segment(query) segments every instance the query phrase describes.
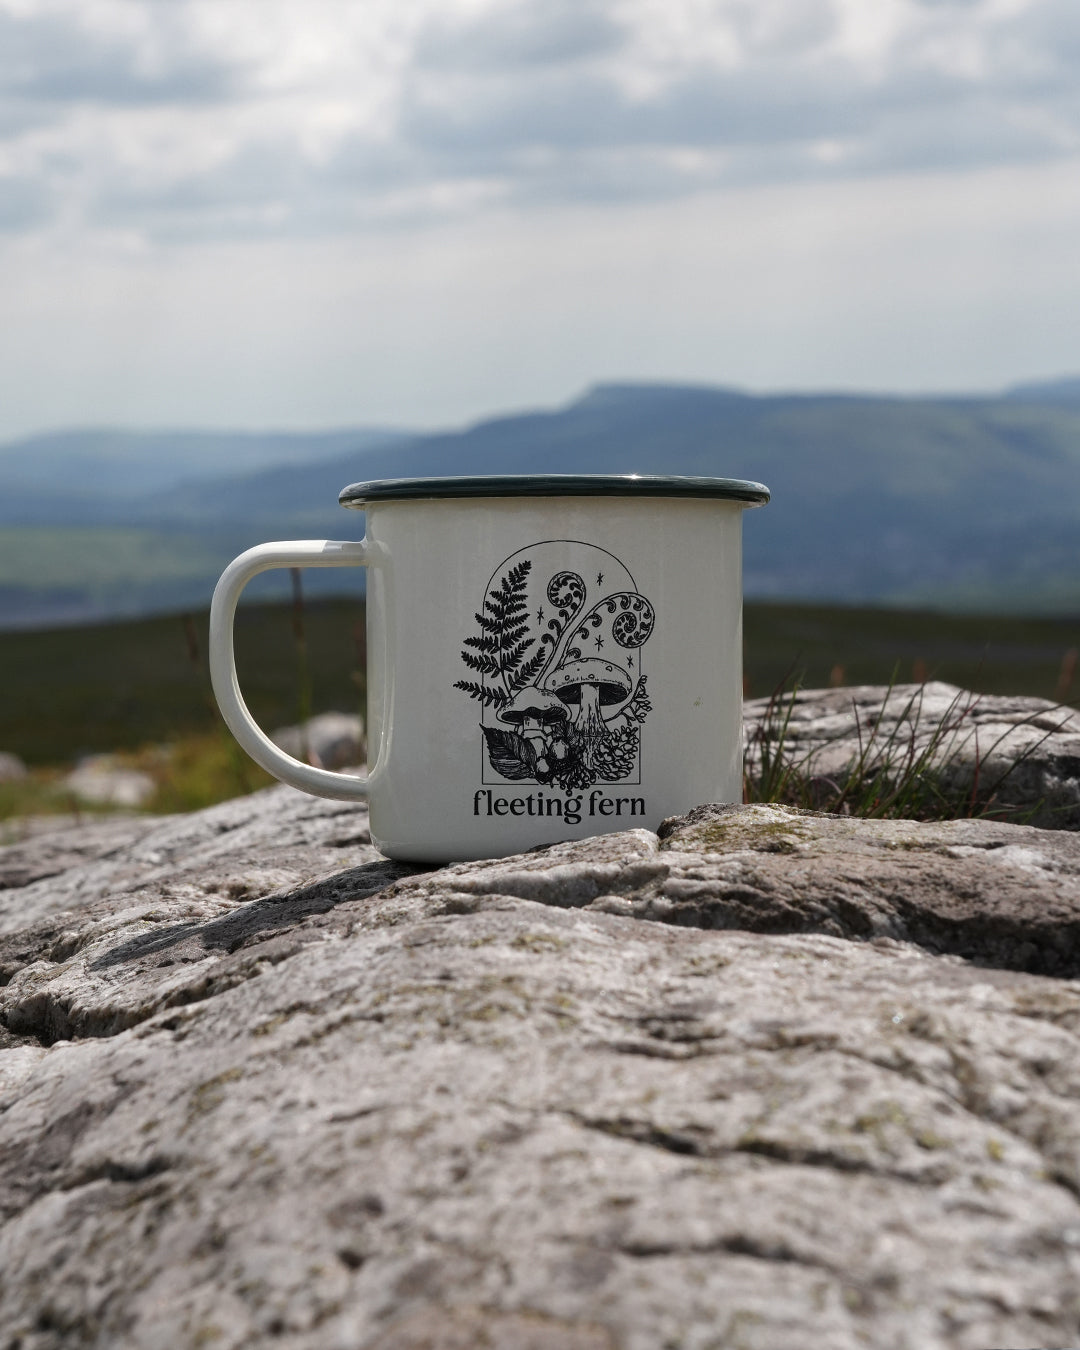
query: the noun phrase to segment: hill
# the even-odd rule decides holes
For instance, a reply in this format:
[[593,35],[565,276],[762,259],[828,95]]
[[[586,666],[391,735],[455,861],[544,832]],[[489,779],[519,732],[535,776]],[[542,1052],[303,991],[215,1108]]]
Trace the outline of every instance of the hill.
[[[600,385],[564,408],[491,418],[462,430],[364,441],[358,432],[347,445],[310,445],[298,462],[175,480],[149,491],[99,496],[89,518],[83,498],[52,495],[49,521],[29,521],[0,506],[0,523],[93,528],[69,553],[70,575],[29,562],[34,544],[27,533],[0,555],[0,622],[29,623],[205,603],[216,573],[232,554],[258,540],[277,537],[356,535],[363,523],[336,507],[337,492],[349,482],[376,477],[466,473],[650,472],[736,476],[762,480],[773,489],[773,504],[747,516],[745,581],[748,596],[1037,613],[1080,613],[1080,405],[1073,380],[986,397],[910,398],[831,395],[753,395],[718,387],[629,384]],[[311,591],[357,586],[358,578],[312,574]],[[132,530],[155,565],[123,570],[134,547]],[[56,549],[39,535],[39,554]],[[108,567],[85,564],[94,552]]]
[[408,439],[409,433],[382,428],[358,428],[310,433],[286,432],[233,432],[200,430],[136,431],[113,429],[66,430],[27,437],[0,446],[0,526],[68,523],[136,525],[153,515],[155,498],[193,480],[205,489],[220,479],[288,464],[296,467],[361,450],[385,447]]
[[[215,710],[206,667],[208,614],[203,612],[0,634],[0,666],[5,696],[0,702],[0,750],[14,751],[32,765],[61,764],[83,753],[122,750],[219,731],[231,746]],[[934,678],[980,692],[1021,694],[1080,702],[1080,676],[1070,664],[1080,643],[1080,621],[944,615],[927,612],[747,602],[744,665],[747,694],[761,697],[798,671],[809,688],[840,680],[849,685]],[[298,720],[302,706],[353,711],[363,707],[366,668],[362,603],[332,597],[306,603],[303,613],[304,651],[297,646],[292,604],[242,605],[235,631],[240,684],[255,718],[268,729]]]

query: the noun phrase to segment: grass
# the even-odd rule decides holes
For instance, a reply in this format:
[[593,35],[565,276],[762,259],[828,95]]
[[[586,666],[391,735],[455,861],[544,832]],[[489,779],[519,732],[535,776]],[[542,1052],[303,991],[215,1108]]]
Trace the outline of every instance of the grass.
[[[832,773],[821,772],[815,765],[823,747],[820,743],[802,752],[792,744],[791,725],[802,684],[797,680],[785,680],[769,697],[763,714],[751,731],[744,758],[743,801],[787,804],[814,811],[872,819],[942,820],[968,818],[1007,820],[1020,824],[1036,815],[1042,802],[1019,807],[1000,798],[1009,777],[1035,754],[1052,732],[1047,731],[1020,753],[1006,756],[1003,768],[996,764],[996,752],[1016,727],[1033,722],[1039,713],[1011,726],[988,746],[980,747],[974,721],[982,696],[958,691],[942,716],[925,721],[922,685],[906,696],[896,720],[865,718],[853,702],[856,750],[846,766]],[[896,677],[889,683],[883,704],[891,702]],[[974,739],[974,756],[968,753]]]
[[[137,751],[150,744],[170,743],[211,732],[221,724],[213,702],[206,664],[209,616],[204,612],[86,626],[0,633],[0,748],[18,754],[29,766],[64,765],[87,753]],[[241,605],[236,624],[237,663],[241,687],[256,720],[268,730],[298,721],[298,653],[294,630],[294,604]],[[310,676],[310,700],[315,709],[364,710],[364,609],[361,601],[335,599],[304,602],[303,633]]]
[[[70,797],[57,785],[82,754],[111,752],[153,777],[158,789],[148,809],[165,811],[195,809],[271,781],[240,751],[222,725],[210,693],[206,662],[208,617],[205,612],[77,627],[0,633],[0,749],[17,753],[32,769],[28,780],[0,785],[0,819],[29,812],[71,809]],[[745,664],[747,693],[767,694],[795,664],[803,668],[807,686],[938,678],[978,692],[1029,694],[1064,701],[1080,699],[1075,652],[1080,646],[1080,621],[1025,619],[750,602],[745,609]],[[295,590],[290,601],[242,604],[235,629],[240,682],[256,720],[268,730],[296,722],[309,710],[364,711],[364,612],[362,599],[305,599]]]
[[[19,755],[31,770],[25,779],[0,784],[0,821],[29,814],[88,813],[110,809],[77,803],[62,781],[73,764],[87,754],[114,754],[117,767],[138,770],[153,779],[155,790],[143,809],[165,813],[198,809],[272,783],[274,779],[250,760],[225,728],[213,700],[206,661],[209,616],[203,612],[104,625],[0,634],[0,660],[6,697],[0,710],[0,746]],[[363,604],[346,600],[305,602],[297,575],[289,605],[243,605],[236,620],[236,651],[240,682],[255,719],[268,730],[307,719],[314,707],[364,712],[366,690]]]
[[[1080,674],[1074,665],[1080,644],[1080,615],[1072,618],[1023,618],[1012,616],[954,615],[928,611],[749,602],[744,611],[744,663],[747,695],[767,697],[796,667],[804,687],[913,682],[936,678],[979,693],[1030,695],[1062,702],[1080,703]],[[1072,652],[1073,680],[1063,689],[1061,679]]]
[[[148,744],[136,750],[118,753],[114,758],[116,767],[137,770],[152,779],[156,789],[143,808],[147,812],[164,814],[197,810],[274,783],[274,779],[245,755],[225,730],[184,737],[172,744]],[[0,823],[28,815],[90,815],[111,813],[113,807],[80,801],[64,784],[68,766],[33,767],[25,779],[0,783]],[[0,832],[0,844],[8,842]]]

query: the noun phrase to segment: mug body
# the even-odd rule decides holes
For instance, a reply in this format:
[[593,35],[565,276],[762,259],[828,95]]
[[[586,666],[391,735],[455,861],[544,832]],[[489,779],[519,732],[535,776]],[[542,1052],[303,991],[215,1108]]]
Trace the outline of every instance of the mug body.
[[432,862],[506,855],[562,840],[639,827],[655,830],[664,818],[703,802],[742,800],[741,510],[767,498],[767,489],[749,495],[545,495],[542,487],[523,495],[460,496],[380,495],[363,483],[342,493],[342,502],[365,508],[372,561],[368,582],[368,711],[371,839],[388,857]]

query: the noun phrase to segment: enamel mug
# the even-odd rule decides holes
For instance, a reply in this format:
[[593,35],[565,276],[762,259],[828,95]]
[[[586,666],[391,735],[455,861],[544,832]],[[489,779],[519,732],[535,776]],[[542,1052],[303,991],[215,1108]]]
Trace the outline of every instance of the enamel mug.
[[[352,485],[339,494],[342,505],[367,512],[363,541],[279,541],[252,548],[230,564],[216,587],[211,614],[210,659],[214,691],[226,723],[251,757],[284,782],[318,796],[369,801],[371,840],[387,857],[424,863],[510,855],[552,842],[658,824],[700,803],[742,800],[741,510],[769,501],[762,484],[715,477],[554,475],[383,480]],[[369,774],[357,778],[304,764],[281,751],[253,721],[237,684],[232,629],[239,594],[252,576],[274,567],[366,567]]]

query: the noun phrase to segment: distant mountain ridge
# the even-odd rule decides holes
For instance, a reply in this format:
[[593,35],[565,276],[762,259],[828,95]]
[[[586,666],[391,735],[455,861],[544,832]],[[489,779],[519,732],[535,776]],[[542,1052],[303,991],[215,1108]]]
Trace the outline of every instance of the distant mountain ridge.
[[[599,384],[565,407],[490,418],[459,430],[419,434],[370,428],[295,439],[296,459],[282,463],[280,437],[257,467],[251,440],[243,442],[247,456],[229,457],[228,433],[221,433],[212,475],[177,471],[148,490],[82,492],[78,481],[28,502],[5,488],[6,448],[0,451],[0,590],[0,625],[206,603],[218,569],[240,548],[269,537],[357,535],[363,521],[337,508],[337,493],[349,482],[384,477],[488,473],[652,472],[747,477],[770,485],[773,503],[746,516],[745,586],[755,596],[1080,613],[1080,380],[1061,380],[984,397],[882,397],[836,394],[755,395],[724,387],[634,383]],[[31,554],[34,540],[48,561],[46,533],[79,526],[98,567],[76,566],[65,580],[52,565],[35,575]],[[310,573],[309,589],[357,583],[354,579]]]
[[241,432],[194,430],[135,431],[105,428],[51,432],[22,438],[0,445],[0,524],[50,523],[70,515],[77,502],[80,523],[86,523],[88,513],[96,520],[129,522],[133,509],[140,520],[152,511],[152,498],[194,479],[204,486],[241,472],[261,472],[280,465],[314,462],[351,451],[388,446],[411,438],[411,432],[378,427],[313,432]]
[[1055,380],[1021,384],[1008,389],[1003,397],[1016,401],[1056,404],[1067,406],[1080,406],[1080,377],[1066,377]]

